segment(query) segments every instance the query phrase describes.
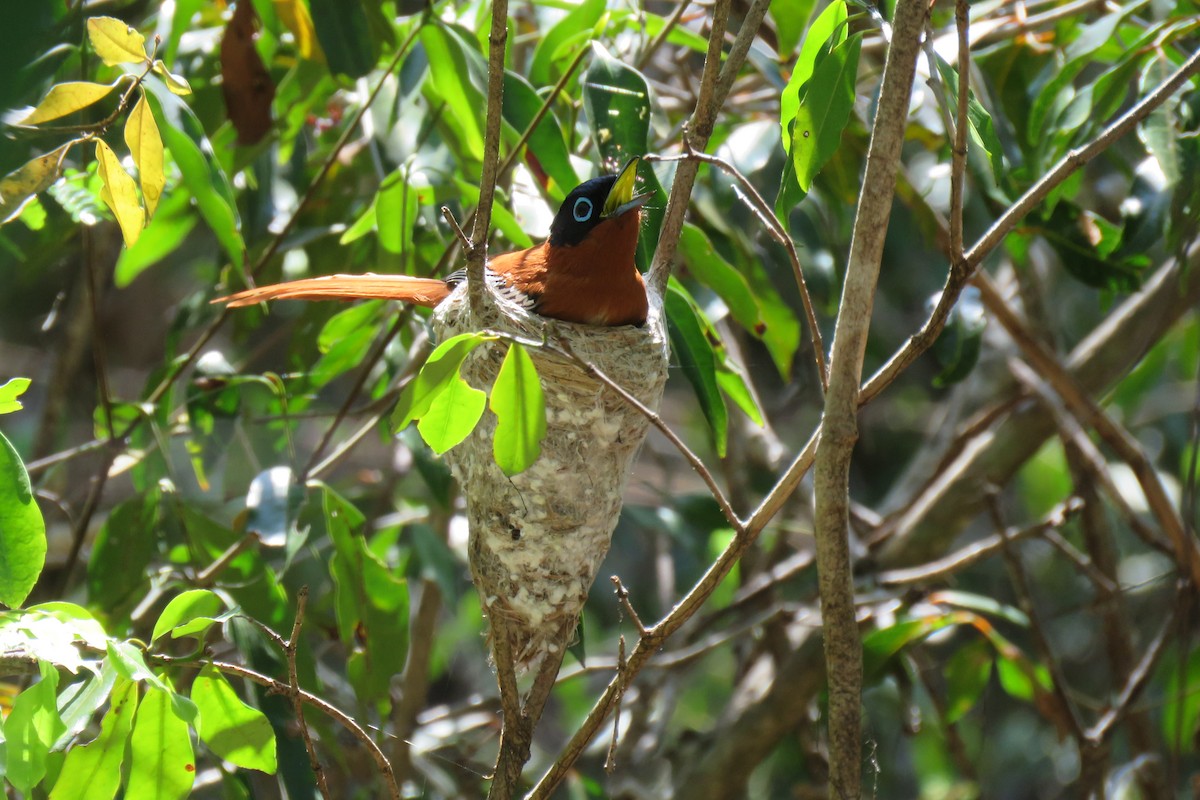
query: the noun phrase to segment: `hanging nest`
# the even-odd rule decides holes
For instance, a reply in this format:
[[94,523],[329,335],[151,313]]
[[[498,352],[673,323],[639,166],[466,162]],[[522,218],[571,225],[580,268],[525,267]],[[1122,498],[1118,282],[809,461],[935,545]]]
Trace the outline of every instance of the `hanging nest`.
[[[607,553],[621,508],[624,489],[650,422],[612,389],[592,378],[572,362],[555,354],[530,350],[546,397],[546,433],[539,456],[528,470],[508,478],[495,463],[492,445],[497,419],[489,410],[468,439],[446,453],[446,459],[467,497],[470,568],[494,637],[504,630],[517,674],[537,669],[549,653],[559,658],[569,641],[598,568]],[[603,327],[568,323],[539,317],[491,292],[482,315],[472,314],[465,283],[435,309],[432,328],[440,341],[463,332],[489,330],[539,341],[565,340],[575,354],[594,366],[652,410],[658,409],[666,380],[669,351],[661,300],[651,292],[648,322],[642,327]],[[472,387],[490,389],[509,345],[501,340],[478,346],[462,366],[461,375]]]

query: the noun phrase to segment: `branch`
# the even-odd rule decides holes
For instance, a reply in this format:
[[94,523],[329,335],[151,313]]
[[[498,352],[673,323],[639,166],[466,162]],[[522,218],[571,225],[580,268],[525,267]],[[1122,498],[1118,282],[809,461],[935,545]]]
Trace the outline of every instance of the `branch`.
[[326,777],[317,754],[303,711],[303,702],[301,698],[296,657],[299,639],[306,608],[309,587],[303,585],[298,591],[295,617],[290,637],[286,641],[284,647],[288,670],[289,689],[288,695],[292,701],[294,712],[316,781],[322,796],[328,800],[331,796]]
[[467,273],[470,302],[473,313],[478,315],[484,307],[485,299],[484,269],[487,258],[487,246],[495,188],[499,170],[499,156],[503,93],[504,61],[507,38],[507,18],[508,0],[493,0],[489,38],[489,66],[483,161],[479,197],[471,236],[472,244],[467,253]]
[[856,616],[849,539],[849,474],[854,445],[858,437],[857,416],[861,375],[873,303],[907,122],[910,97],[928,6],[927,0],[901,0],[897,4],[858,207],[830,361],[830,375],[814,472],[815,513],[814,528],[829,704],[830,798],[857,798],[860,793],[861,767],[861,713],[862,649]]

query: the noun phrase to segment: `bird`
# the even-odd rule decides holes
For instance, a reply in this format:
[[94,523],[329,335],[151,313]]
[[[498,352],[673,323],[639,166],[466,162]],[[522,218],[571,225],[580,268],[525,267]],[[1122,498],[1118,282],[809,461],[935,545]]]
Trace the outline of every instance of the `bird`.
[[[490,257],[484,273],[488,282],[500,294],[540,316],[567,322],[603,326],[644,325],[648,315],[648,302],[644,280],[635,263],[642,207],[652,194],[635,194],[636,170],[641,157],[634,156],[614,175],[601,176],[581,183],[568,194],[552,220],[548,240],[529,248]],[[466,277],[462,269],[444,279],[378,274],[339,274],[299,280],[248,289],[213,301],[239,307],[276,299],[330,300],[389,299],[432,308],[444,301]]]

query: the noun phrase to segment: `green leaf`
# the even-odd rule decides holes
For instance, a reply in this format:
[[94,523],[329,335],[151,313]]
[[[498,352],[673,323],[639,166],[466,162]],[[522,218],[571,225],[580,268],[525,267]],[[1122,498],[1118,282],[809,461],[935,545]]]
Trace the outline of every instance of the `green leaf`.
[[754,336],[762,339],[769,331],[763,320],[759,303],[745,277],[719,254],[715,250],[707,235],[695,225],[685,222],[678,245],[679,252],[692,276],[711,289],[722,299],[734,320]]
[[419,197],[417,188],[410,183],[409,169],[400,168],[392,172],[382,183],[375,200],[377,234],[381,246],[388,252],[405,255],[404,264],[406,268],[411,267],[413,256],[413,231],[419,209]]
[[190,198],[187,192],[180,191],[167,196],[159,210],[142,231],[135,244],[120,251],[114,273],[114,283],[119,288],[127,287],[144,271],[158,263],[179,248],[196,225],[197,217],[190,207]]
[[69,684],[58,694],[57,703],[65,729],[58,739],[51,747],[52,752],[66,750],[87,727],[98,709],[107,701],[119,677],[114,667],[106,665],[97,674],[93,674],[80,681]]
[[755,398],[742,372],[727,362],[718,364],[716,376],[718,384],[724,393],[757,425],[762,426],[764,422],[764,418]]
[[[634,68],[614,57],[599,42],[592,42],[593,58],[584,78],[583,97],[590,130],[602,156],[602,163],[614,170],[622,165],[632,156],[645,154],[650,151],[649,134],[651,116],[654,110],[649,86],[644,76]],[[665,211],[667,197],[652,170],[639,166],[640,183],[637,190],[654,195],[642,210],[642,228],[638,243],[637,264],[643,271],[649,267]]]
[[102,720],[99,735],[90,743],[72,748],[67,754],[61,773],[50,795],[50,800],[113,800],[120,785],[122,766],[138,703],[138,687],[136,683],[123,680],[112,690],[110,707]]
[[509,347],[492,388],[489,406],[498,419],[492,447],[496,462],[505,475],[512,477],[529,468],[540,454],[541,442],[546,433],[545,399],[540,379],[533,361],[524,347],[515,343]]
[[700,312],[686,291],[672,278],[664,303],[669,322],[668,331],[673,352],[685,375],[693,387],[709,426],[718,456],[723,458],[726,450],[728,414],[716,377],[717,361],[712,344],[705,335],[705,327],[700,320]]
[[990,645],[983,639],[977,639],[969,644],[958,649],[947,661],[943,673],[945,678],[947,699],[945,721],[951,724],[959,720],[974,707],[987,684],[992,671],[993,658]]
[[[1138,135],[1158,164],[1169,185],[1177,183],[1182,175],[1180,164],[1181,134],[1178,115],[1180,99],[1175,95],[1156,107],[1138,127]],[[1140,79],[1139,88],[1143,95],[1147,94],[1169,77],[1174,69],[1174,65],[1160,50],[1146,67]]]
[[[942,368],[941,372],[933,379],[933,386],[940,388],[962,381],[973,371],[981,352],[983,333],[986,327],[986,318],[978,290],[968,286],[949,314],[944,330],[931,348],[931,353]],[[930,299],[928,306],[931,311],[940,297],[940,293]]]
[[210,665],[206,665],[197,675],[191,688],[191,698],[199,709],[199,736],[212,751],[223,759],[240,767],[258,770],[272,775],[276,770],[276,743],[273,728],[264,713],[241,701],[228,681]]
[[[236,268],[241,269],[245,263],[245,245],[241,232],[241,223],[232,189],[221,165],[213,155],[212,146],[199,121],[189,107],[169,92],[155,91],[148,96],[149,103],[156,116],[159,130],[165,144],[179,169],[184,191],[194,200],[197,208]],[[157,84],[146,82],[153,91]]]
[[828,52],[844,41],[847,35],[845,23],[848,17],[845,1],[833,0],[807,29],[801,51],[780,99],[780,120],[783,145],[786,153],[791,154],[792,138],[790,133],[803,97],[812,78],[814,66],[822,52]]
[[151,642],[170,632],[174,632],[172,638],[178,638],[179,634],[177,629],[199,618],[211,618],[221,611],[224,604],[218,595],[206,589],[197,589],[184,592],[172,599],[160,615],[154,627]]
[[0,432],[0,602],[12,608],[20,607],[36,583],[44,566],[47,546],[45,523],[35,499],[26,469],[14,447],[4,435]]
[[425,414],[436,396],[447,389],[451,381],[457,378],[459,369],[464,360],[479,344],[492,338],[478,333],[463,333],[455,336],[441,343],[430,356],[418,374],[402,392],[392,416],[393,430],[400,430]]
[[812,79],[796,113],[792,133],[791,158],[800,187],[806,192],[810,190],[813,178],[833,155],[840,143],[842,133],[853,109],[858,61],[861,46],[862,34],[855,34],[818,61],[814,68]]
[[87,586],[90,601],[110,613],[118,609],[127,608],[138,601],[149,581],[147,571],[157,548],[157,532],[155,526],[155,504],[152,497],[148,495],[129,498],[112,509],[95,538],[87,568]]
[[529,68],[529,79],[536,87],[554,84],[555,76],[552,70],[554,62],[563,56],[569,42],[578,41],[581,36],[591,37],[605,10],[606,4],[605,0],[583,0],[570,9],[568,14],[559,21],[540,37]]
[[137,711],[130,739],[131,762],[125,796],[131,798],[155,798],[159,800],[182,800],[188,796],[194,783],[196,768],[187,720],[180,716],[172,700],[173,691],[147,691]]
[[13,702],[11,710],[4,722],[4,732],[7,754],[7,779],[15,788],[28,795],[31,788],[40,782],[46,773],[49,749],[66,728],[57,711],[56,698],[59,675],[54,666],[41,662],[39,666],[42,679],[20,693]]
[[468,58],[477,59],[479,54],[468,51],[462,40],[440,25],[425,25],[418,36],[428,58],[427,91],[431,102],[444,103],[446,107],[445,120],[459,135],[459,144],[465,156],[473,161],[483,161],[483,136],[482,121],[486,105],[485,98],[472,81]]
[[[537,176],[539,170],[550,180],[546,188],[551,197],[561,201],[569,191],[581,182],[572,164],[562,128],[553,113],[547,113],[532,131],[526,146],[525,158]],[[504,81],[503,114],[505,122],[514,129],[514,141],[530,126],[543,104],[543,99],[525,77],[506,70]]]
[[[534,242],[525,232],[516,218],[503,202],[496,202],[493,206],[492,224],[517,248],[525,248],[533,246]],[[459,192],[462,202],[470,204],[477,204],[479,197],[478,187],[474,182],[460,178],[455,178],[455,185]]]
[[359,78],[365,75],[374,67],[378,57],[378,49],[370,34],[368,19],[361,0],[310,0],[309,7],[317,39],[324,53],[331,72],[353,78]]
[[777,38],[777,49],[781,58],[790,56],[795,50],[804,32],[804,25],[812,11],[814,4],[813,0],[771,0],[769,14],[774,22]]
[[352,528],[363,525],[363,517],[358,510],[327,488],[323,500],[327,528],[336,552],[329,567],[335,583],[335,606],[339,637],[351,654],[347,666],[348,676],[362,702],[372,702],[388,696],[391,677],[403,670],[408,644],[409,599],[407,583],[398,577],[369,550],[361,536],[354,535]]
[[467,438],[475,428],[482,416],[486,402],[486,393],[470,386],[455,373],[442,391],[438,392],[420,418],[417,427],[422,438],[435,453],[441,455]]
[[142,651],[134,643],[125,641],[110,640],[107,645],[107,653],[110,661],[120,675],[128,680],[136,682],[143,682],[163,693],[170,693],[170,687],[147,667]]
[[[1006,175],[1003,147],[996,132],[990,113],[978,102],[974,91],[969,91],[968,104],[968,134],[970,146],[979,150],[986,154],[994,179],[999,183]],[[958,91],[958,72],[948,63],[939,57],[938,62],[939,71],[946,85],[946,90],[949,97],[956,98]]]
[[0,414],[12,413],[23,408],[23,404],[17,399],[27,390],[31,383],[31,379],[18,377],[9,380],[0,386]]

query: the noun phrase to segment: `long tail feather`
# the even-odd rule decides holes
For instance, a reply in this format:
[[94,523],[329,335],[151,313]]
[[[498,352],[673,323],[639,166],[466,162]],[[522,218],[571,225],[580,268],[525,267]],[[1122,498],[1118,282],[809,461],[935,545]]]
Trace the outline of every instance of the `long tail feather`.
[[389,299],[430,307],[436,306],[451,293],[451,288],[442,280],[399,275],[349,274],[337,274],[270,285],[247,290],[213,300],[213,303],[225,302],[231,307],[254,305],[262,301],[283,299],[322,300]]

